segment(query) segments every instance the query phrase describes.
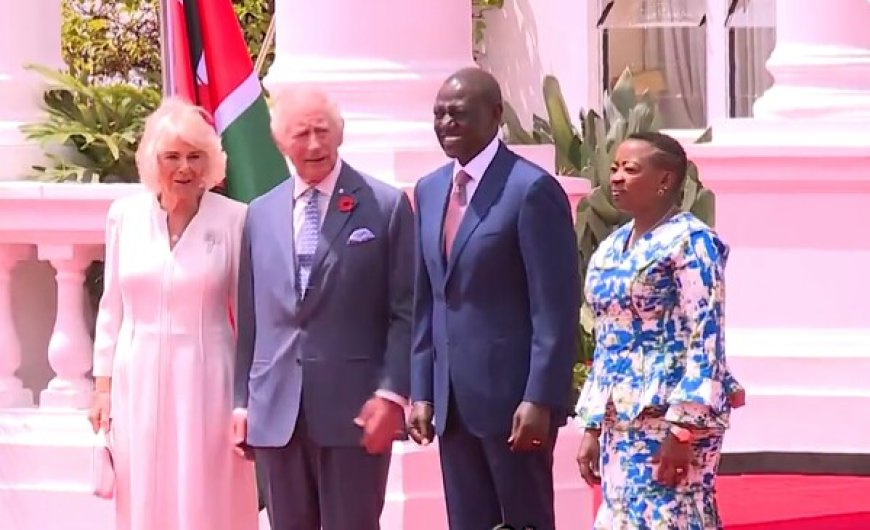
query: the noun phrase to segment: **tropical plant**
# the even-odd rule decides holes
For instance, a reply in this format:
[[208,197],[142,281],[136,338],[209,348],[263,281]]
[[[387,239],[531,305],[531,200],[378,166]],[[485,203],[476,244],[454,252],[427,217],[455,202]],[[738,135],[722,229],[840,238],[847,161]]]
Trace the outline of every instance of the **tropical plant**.
[[[514,110],[506,104],[504,123],[507,143],[532,144],[551,143],[555,145],[557,174],[585,178],[590,181],[591,193],[579,201],[575,225],[579,250],[581,285],[583,284],[590,259],[597,248],[615,229],[630,219],[613,205],[610,192],[609,174],[616,147],[632,133],[658,130],[657,105],[647,90],[638,96],[630,70],[625,70],[605,100],[603,116],[592,110],[580,112],[579,119],[581,126],[579,132],[573,125],[557,80],[550,75],[544,79],[543,90],[548,121],[535,114],[530,132],[523,128]],[[682,192],[680,208],[690,212],[712,227],[715,219],[715,196],[700,181],[696,165],[690,161]],[[581,312],[578,360],[575,370],[575,384],[581,384],[594,351],[593,329],[594,319],[589,308],[584,302]],[[709,129],[696,142],[710,141]]]
[[[42,145],[48,157],[55,163],[51,166],[35,166],[37,179],[61,182],[137,182],[138,178],[134,157],[145,118],[159,105],[160,93],[155,87],[139,87],[123,84],[91,85],[71,75],[40,66],[28,66],[48,79],[51,86],[43,95],[46,116],[43,121],[27,124],[21,128],[27,138]],[[69,152],[62,156],[50,152],[56,146],[66,147]]]

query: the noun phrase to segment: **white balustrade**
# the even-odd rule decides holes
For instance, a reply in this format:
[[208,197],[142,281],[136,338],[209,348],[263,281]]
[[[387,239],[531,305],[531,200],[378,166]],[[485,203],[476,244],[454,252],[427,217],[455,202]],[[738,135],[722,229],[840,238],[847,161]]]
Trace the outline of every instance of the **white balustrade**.
[[50,261],[56,271],[57,295],[57,315],[48,348],[48,361],[56,375],[40,395],[40,407],[45,408],[86,408],[90,402],[92,383],[87,376],[92,364],[92,342],[84,316],[85,301],[84,288],[85,270],[92,261],[99,258],[99,249],[88,245],[41,245],[38,249],[39,259]]
[[2,245],[0,249],[0,408],[13,407],[28,407],[33,405],[33,399],[32,392],[28,389],[24,388],[21,379],[15,375],[21,364],[21,346],[15,330],[13,319],[11,292],[12,271],[19,262],[30,258],[33,248],[28,245]]

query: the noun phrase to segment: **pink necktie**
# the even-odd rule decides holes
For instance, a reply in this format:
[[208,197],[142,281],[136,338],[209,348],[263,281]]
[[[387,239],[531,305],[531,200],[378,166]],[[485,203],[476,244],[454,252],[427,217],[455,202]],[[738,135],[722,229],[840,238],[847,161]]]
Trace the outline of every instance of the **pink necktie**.
[[466,187],[471,178],[465,171],[459,171],[454,178],[454,183],[450,193],[444,220],[443,237],[445,247],[444,251],[445,257],[449,258],[457,231],[467,206]]

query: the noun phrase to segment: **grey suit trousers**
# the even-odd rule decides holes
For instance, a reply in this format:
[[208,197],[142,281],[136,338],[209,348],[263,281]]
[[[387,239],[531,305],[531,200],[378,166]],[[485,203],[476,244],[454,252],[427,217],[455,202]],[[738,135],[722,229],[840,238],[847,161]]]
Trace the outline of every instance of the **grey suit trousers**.
[[380,530],[379,521],[383,505],[391,455],[389,451],[382,455],[369,455],[361,446],[345,447],[323,447],[310,439],[304,416],[300,411],[295,430],[288,445],[280,448],[255,448],[255,456],[262,469],[265,489],[264,494],[272,530],[371,530]]

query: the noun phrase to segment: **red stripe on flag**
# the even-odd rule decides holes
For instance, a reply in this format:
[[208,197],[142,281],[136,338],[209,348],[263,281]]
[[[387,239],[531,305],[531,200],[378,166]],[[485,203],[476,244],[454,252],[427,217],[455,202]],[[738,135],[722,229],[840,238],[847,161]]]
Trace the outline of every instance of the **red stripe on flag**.
[[199,13],[202,42],[208,76],[208,87],[210,99],[216,109],[253,71],[253,64],[237,18],[230,0],[195,0],[197,4]]
[[172,47],[170,53],[170,67],[172,71],[172,81],[171,94],[182,98],[194,104],[197,102],[194,71],[191,65],[186,18],[182,2],[178,0],[172,0],[168,1],[172,36],[171,41]]

